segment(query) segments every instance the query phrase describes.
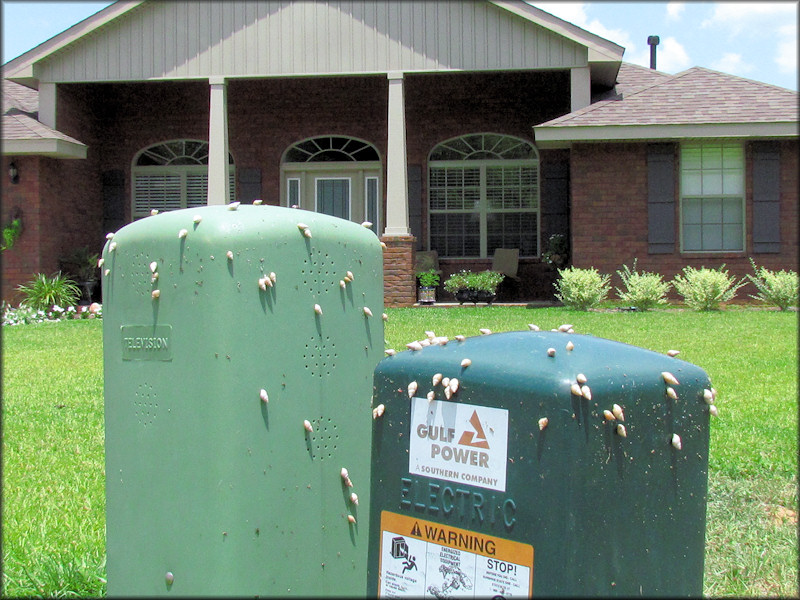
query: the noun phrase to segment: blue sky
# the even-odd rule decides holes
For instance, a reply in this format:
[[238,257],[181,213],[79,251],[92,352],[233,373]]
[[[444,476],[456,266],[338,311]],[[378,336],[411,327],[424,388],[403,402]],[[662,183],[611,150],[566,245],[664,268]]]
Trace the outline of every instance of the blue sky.
[[[532,2],[538,7],[625,47],[624,60],[649,67],[650,50],[646,40],[649,35],[659,35],[660,43],[657,49],[657,69],[669,73],[676,73],[693,66],[702,66],[798,91],[798,1],[772,2]],[[7,62],[110,4],[110,2],[58,2],[2,0],[2,63]]]

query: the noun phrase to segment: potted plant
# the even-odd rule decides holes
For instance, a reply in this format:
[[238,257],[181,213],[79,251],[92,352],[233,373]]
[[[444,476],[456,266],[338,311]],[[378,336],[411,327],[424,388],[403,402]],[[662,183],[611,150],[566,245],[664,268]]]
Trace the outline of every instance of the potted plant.
[[486,270],[473,274],[472,285],[477,292],[477,302],[485,302],[489,304],[493,301],[496,295],[498,285],[502,282],[505,277],[502,273],[495,271]]
[[83,291],[80,304],[91,304],[94,291],[98,283],[97,275],[99,254],[95,253],[91,253],[87,247],[83,247],[75,250],[61,259],[62,269],[70,275],[77,283]]
[[497,286],[504,278],[503,274],[495,271],[487,270],[476,273],[469,270],[463,270],[450,276],[444,283],[445,290],[453,294],[460,303],[469,302],[485,302],[491,304],[496,295]]
[[466,301],[475,302],[475,291],[470,287],[471,283],[470,275],[475,275],[470,271],[462,270],[451,275],[444,283],[444,289],[455,296],[456,300],[461,304]]
[[543,260],[551,266],[557,269],[563,269],[568,263],[570,258],[569,253],[569,244],[566,236],[562,234],[553,234],[548,238],[547,249],[542,255]]
[[18,217],[11,220],[9,224],[3,227],[2,232],[2,242],[0,242],[0,250],[10,249],[22,233],[22,224],[21,219]]
[[419,304],[430,305],[435,304],[435,292],[440,280],[440,276],[435,269],[430,269],[430,270],[418,272],[416,276],[419,282],[418,295]]

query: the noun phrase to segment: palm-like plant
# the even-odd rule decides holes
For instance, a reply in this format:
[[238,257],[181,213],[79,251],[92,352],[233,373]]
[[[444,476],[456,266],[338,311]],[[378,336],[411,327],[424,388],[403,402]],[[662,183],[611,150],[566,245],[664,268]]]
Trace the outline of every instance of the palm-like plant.
[[33,280],[26,284],[19,285],[17,289],[21,292],[24,298],[23,303],[37,310],[46,310],[55,305],[63,307],[74,305],[81,296],[80,290],[75,282],[65,276],[60,271],[50,276],[39,273],[34,276]]

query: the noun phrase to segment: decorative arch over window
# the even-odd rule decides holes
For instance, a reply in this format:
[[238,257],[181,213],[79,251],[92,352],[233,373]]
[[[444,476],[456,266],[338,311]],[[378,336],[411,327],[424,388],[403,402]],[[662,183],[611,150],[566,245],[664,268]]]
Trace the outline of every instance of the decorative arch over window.
[[344,135],[323,135],[295,142],[284,152],[281,166],[282,178],[281,189],[282,203],[286,206],[293,206],[361,223],[368,221],[376,235],[381,229],[383,207],[382,190],[382,166],[377,148],[367,141]]
[[[153,209],[163,212],[206,205],[207,201],[208,169],[208,142],[190,139],[182,139],[162,142],[140,150],[134,158],[132,166],[132,215],[134,220],[150,215]],[[235,199],[235,176],[233,156],[229,153],[228,158],[231,199]]]
[[283,163],[338,162],[380,161],[377,149],[370,143],[350,137],[329,135],[312,138],[301,141],[291,146],[285,153]]
[[461,258],[490,258],[497,248],[519,248],[520,256],[534,257],[539,255],[539,167],[538,152],[532,143],[523,139],[496,133],[474,133],[447,140],[436,145],[430,153],[428,162],[429,182],[428,190],[429,248],[438,252],[440,257]]
[[499,134],[483,133],[466,135],[448,140],[437,145],[432,151],[429,158],[430,161],[475,160],[489,160],[538,159],[538,155],[532,143],[515,137]]

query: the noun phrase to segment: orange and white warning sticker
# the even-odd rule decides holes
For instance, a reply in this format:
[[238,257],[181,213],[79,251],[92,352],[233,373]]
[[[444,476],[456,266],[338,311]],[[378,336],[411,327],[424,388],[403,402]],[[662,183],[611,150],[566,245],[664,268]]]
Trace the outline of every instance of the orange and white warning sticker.
[[486,597],[499,598],[528,597],[532,594],[533,571],[533,549],[531,545],[477,532],[452,527],[382,510],[380,531],[381,537],[379,596],[383,598],[415,597],[420,598],[467,598]]

